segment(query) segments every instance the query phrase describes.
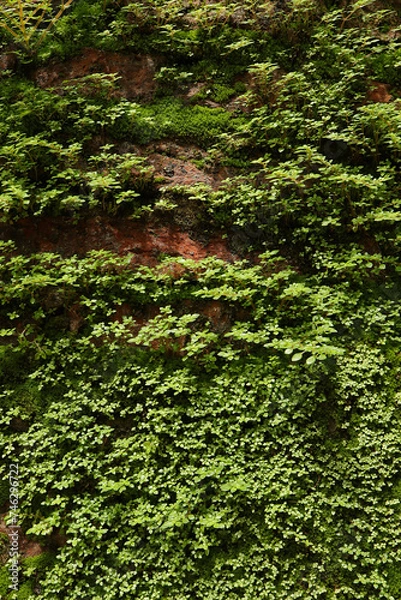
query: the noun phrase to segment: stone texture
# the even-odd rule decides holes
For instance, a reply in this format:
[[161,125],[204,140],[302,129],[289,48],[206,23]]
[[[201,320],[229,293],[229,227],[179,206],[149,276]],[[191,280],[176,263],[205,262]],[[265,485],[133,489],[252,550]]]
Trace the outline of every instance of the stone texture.
[[156,59],[147,55],[130,55],[87,48],[78,56],[63,62],[53,62],[37,69],[33,74],[33,78],[37,85],[44,88],[53,87],[57,89],[63,83],[69,80],[77,81],[85,76],[96,73],[115,74],[120,77],[117,86],[117,95],[130,99],[143,98],[148,99],[152,97],[156,89],[156,83],[154,77],[156,66]]

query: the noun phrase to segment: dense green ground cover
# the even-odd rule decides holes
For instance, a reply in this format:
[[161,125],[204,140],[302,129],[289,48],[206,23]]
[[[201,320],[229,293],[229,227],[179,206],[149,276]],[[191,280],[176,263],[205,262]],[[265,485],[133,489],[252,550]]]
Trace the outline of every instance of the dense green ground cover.
[[[401,518],[400,261],[401,230],[400,171],[401,127],[399,85],[401,61],[400,14],[375,2],[328,3],[301,0],[279,4],[250,2],[93,2],[76,0],[40,40],[41,28],[28,39],[4,29],[3,46],[19,52],[19,66],[0,78],[0,206],[5,223],[48,215],[75,216],[104,213],[136,217],[164,206],[167,215],[179,195],[202,210],[213,228],[238,235],[257,259],[226,263],[215,258],[194,261],[164,257],[156,267],[132,266],[131,257],[104,251],[69,257],[54,253],[24,254],[8,239],[0,244],[0,348],[2,481],[0,503],[7,513],[9,463],[20,462],[20,518],[24,532],[47,550],[40,556],[23,559],[19,593],[10,592],[5,539],[0,581],[1,598],[183,600],[401,599]],[[88,44],[102,49],[164,55],[156,97],[147,103],[118,98],[114,77],[95,75],[55,93],[32,84],[31,69],[54,58],[66,59]],[[216,163],[236,170],[218,191],[203,186],[161,191],[144,156],[118,151],[122,142],[138,144],[171,139],[200,146],[203,168]],[[367,101],[372,82],[389,83],[393,100],[385,104]],[[197,97],[185,100],[185,90],[197,83],[205,84]],[[209,303],[218,303],[222,319],[210,319]],[[79,327],[71,327],[71,314],[79,311]],[[126,316],[116,316],[121,305],[130,309]],[[205,105],[205,97],[221,106]],[[252,86],[243,84],[252,73]]]

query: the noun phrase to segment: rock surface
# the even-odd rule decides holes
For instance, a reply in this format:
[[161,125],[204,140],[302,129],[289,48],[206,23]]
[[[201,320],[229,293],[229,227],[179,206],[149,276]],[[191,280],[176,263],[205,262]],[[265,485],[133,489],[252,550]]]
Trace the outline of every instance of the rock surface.
[[98,73],[114,74],[119,76],[116,95],[130,99],[151,99],[156,89],[156,82],[154,78],[156,66],[156,59],[148,55],[131,55],[114,52],[108,52],[91,48],[87,48],[78,56],[63,62],[53,62],[37,69],[33,74],[33,78],[36,84],[43,88],[58,88],[64,83],[71,80],[75,83],[87,75]]
[[238,257],[230,251],[226,242],[221,236],[211,235],[205,244],[174,225],[162,225],[124,218],[98,215],[94,217],[81,218],[78,222],[64,217],[47,217],[22,219],[15,225],[0,225],[0,239],[13,239],[20,251],[25,253],[48,252],[59,253],[64,256],[83,255],[91,250],[99,250],[103,249],[115,252],[121,255],[133,253],[133,264],[155,265],[161,255],[180,256],[197,260],[213,255],[228,261],[233,261]]

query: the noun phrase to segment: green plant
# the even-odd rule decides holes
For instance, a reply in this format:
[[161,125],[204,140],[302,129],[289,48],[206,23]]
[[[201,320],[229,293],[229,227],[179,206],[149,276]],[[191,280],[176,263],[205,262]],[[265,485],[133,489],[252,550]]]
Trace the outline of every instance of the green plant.
[[9,570],[7,566],[1,566],[0,569],[0,593],[2,597],[6,598],[10,587],[11,581],[9,573]]
[[32,52],[42,43],[48,33],[70,6],[74,0],[61,0],[57,2],[55,7],[51,0],[2,0],[0,7],[0,27],[4,29],[15,41],[23,46],[25,50]]
[[[52,90],[39,88],[24,69],[0,79],[0,188],[4,222],[0,247],[0,399],[1,499],[8,501],[9,463],[19,462],[19,517],[23,535],[52,551],[22,561],[20,596],[57,599],[220,600],[327,600],[398,600],[400,593],[400,343],[400,123],[396,88],[386,105],[368,99],[374,81],[397,84],[399,17],[367,1],[346,3],[293,1],[280,5],[252,0],[219,2],[143,0],[128,3],[79,0],[55,25],[38,50],[37,61],[76,52],[85,43],[114,52],[157,54],[159,88],[154,99],[122,99],[119,77],[99,72],[60,83]],[[155,253],[149,254],[112,252],[109,237],[95,241],[104,249],[76,255],[60,241],[60,253],[32,251],[20,232],[55,221],[73,229],[79,218],[94,217],[117,241],[129,218],[146,210],[144,237],[154,225]],[[205,171],[214,185],[159,187],[151,163],[186,159]],[[176,256],[176,238],[220,250],[229,260],[211,256],[195,261]],[[224,103],[235,93],[246,93],[234,112],[199,104],[207,98]],[[13,600],[5,565],[0,572],[0,596]],[[159,227],[174,238],[174,247],[159,254]],[[188,85],[199,83],[203,91],[188,101]],[[46,248],[46,228],[42,228],[38,248]]]

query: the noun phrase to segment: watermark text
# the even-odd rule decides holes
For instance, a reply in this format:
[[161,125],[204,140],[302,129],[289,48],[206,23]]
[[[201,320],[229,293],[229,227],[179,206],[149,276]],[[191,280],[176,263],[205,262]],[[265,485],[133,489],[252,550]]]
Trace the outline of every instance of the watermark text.
[[9,544],[9,555],[10,559],[9,564],[9,568],[11,580],[11,589],[17,591],[18,591],[19,581],[19,527],[18,516],[19,494],[19,470],[18,463],[11,463],[9,471],[9,516],[7,530],[8,528]]

